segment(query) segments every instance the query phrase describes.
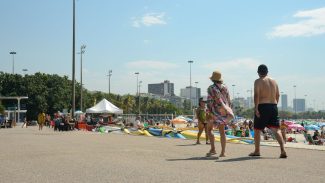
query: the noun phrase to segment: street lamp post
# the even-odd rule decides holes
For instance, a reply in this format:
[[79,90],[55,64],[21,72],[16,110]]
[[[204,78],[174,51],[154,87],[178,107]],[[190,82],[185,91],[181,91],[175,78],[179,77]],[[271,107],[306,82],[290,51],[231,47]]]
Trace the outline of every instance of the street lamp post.
[[235,86],[237,85],[234,84],[232,85],[233,89],[233,101],[235,98]]
[[11,51],[10,53],[12,56],[12,74],[14,74],[15,67],[14,60],[14,55],[17,53],[15,51]]
[[107,77],[108,75],[108,86],[109,92],[108,92],[110,95],[110,83],[112,74],[112,70],[109,70]]
[[296,92],[296,87],[298,86],[294,85],[293,88],[294,86],[294,98],[295,96],[294,104],[295,116],[297,119],[297,105]]
[[138,80],[139,72],[135,72],[137,81],[136,80],[137,85],[136,83],[137,92],[136,90],[136,95],[138,95]]
[[73,27],[72,50],[72,108],[71,115],[72,119],[74,118],[75,110],[75,0],[73,0]]
[[[137,90],[136,95],[139,96],[139,84],[138,80],[139,72],[135,72],[137,81],[136,82],[136,86]],[[138,109],[140,105],[140,104],[139,102],[138,105]]]
[[195,91],[195,97],[196,101],[195,102],[196,106],[199,106],[198,99],[198,87],[197,86],[199,82],[196,81],[195,84],[195,89],[196,93]]
[[83,108],[83,80],[82,75],[83,61],[82,56],[85,52],[86,45],[82,45],[80,48],[80,65],[81,63],[80,72],[80,80],[81,84],[80,97],[80,109],[82,112]]
[[28,70],[29,69],[23,69],[22,70],[24,73],[25,76],[26,74]]
[[191,64],[195,61],[189,60],[188,62],[190,65],[190,109],[192,112],[192,91],[191,78]]
[[248,107],[251,108],[252,106],[252,91],[254,90],[250,89],[246,91],[249,92],[250,92],[250,98]]
[[138,100],[139,104],[138,107],[138,112],[140,115],[140,96],[141,98],[140,94],[141,94],[140,90],[142,82],[143,81],[139,81],[139,93]]

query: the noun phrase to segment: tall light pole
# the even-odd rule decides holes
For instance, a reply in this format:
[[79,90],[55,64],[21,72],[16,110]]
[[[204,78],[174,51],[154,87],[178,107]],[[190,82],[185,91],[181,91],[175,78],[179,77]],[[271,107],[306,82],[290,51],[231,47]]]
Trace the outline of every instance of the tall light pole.
[[138,112],[140,115],[140,94],[141,94],[140,90],[142,82],[143,81],[139,81],[139,93],[138,100],[139,104],[138,107]]
[[198,100],[198,87],[197,86],[199,82],[196,81],[195,84],[195,89],[196,93],[195,91],[195,98],[196,100],[195,103],[197,107],[199,105]]
[[252,97],[253,99],[252,95],[252,91],[254,90],[250,89],[246,91],[249,92],[250,92],[250,98],[248,107],[251,108],[252,106]]
[[72,108],[71,115],[72,119],[74,119],[75,109],[75,0],[73,0],[73,31],[72,48]]
[[22,70],[24,73],[25,76],[26,74],[28,70],[29,69],[23,69]]
[[15,67],[14,69],[15,66],[14,61],[14,55],[17,53],[15,51],[11,51],[10,53],[12,56],[12,74],[14,74]]
[[137,81],[136,82],[136,89],[137,87],[136,95],[138,95],[138,80],[139,72],[135,72]]
[[195,61],[189,60],[188,62],[190,65],[190,109],[192,112],[192,90],[191,77],[191,64]]
[[[135,72],[137,81],[136,82],[136,86],[137,90],[136,95],[139,96],[139,86],[138,88],[139,83],[138,80],[139,72]],[[139,102],[138,105],[138,109],[140,105],[140,104]]]
[[81,84],[80,97],[80,110],[83,111],[83,80],[82,75],[83,61],[82,56],[85,52],[86,45],[82,45],[80,48],[80,53],[79,51],[80,57],[80,65],[81,63],[80,72],[80,80]]
[[294,98],[295,96],[294,103],[295,116],[297,119],[297,105],[296,92],[296,87],[298,86],[294,85],[293,88],[294,86]]
[[234,84],[232,85],[233,89],[233,101],[235,98],[235,86],[237,85]]
[[108,75],[108,92],[110,95],[110,83],[112,74],[112,70],[109,70],[107,77]]

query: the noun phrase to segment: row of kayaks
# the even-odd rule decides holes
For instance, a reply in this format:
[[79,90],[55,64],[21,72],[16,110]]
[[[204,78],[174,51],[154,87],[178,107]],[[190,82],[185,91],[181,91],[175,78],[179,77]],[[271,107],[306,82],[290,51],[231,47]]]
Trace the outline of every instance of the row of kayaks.
[[[198,130],[194,128],[190,129],[177,129],[159,128],[155,128],[151,127],[143,129],[123,128],[116,126],[102,126],[104,127],[100,127],[97,131],[103,133],[123,133],[135,135],[151,136],[160,137],[170,138],[185,139],[197,139]],[[253,138],[249,137],[239,137],[230,135],[226,135],[226,140],[227,142],[244,144],[253,144],[254,142]],[[215,141],[219,142],[220,140],[220,135],[218,132],[214,132],[215,140]],[[203,132],[200,138],[201,139],[205,139],[206,137],[205,133]]]

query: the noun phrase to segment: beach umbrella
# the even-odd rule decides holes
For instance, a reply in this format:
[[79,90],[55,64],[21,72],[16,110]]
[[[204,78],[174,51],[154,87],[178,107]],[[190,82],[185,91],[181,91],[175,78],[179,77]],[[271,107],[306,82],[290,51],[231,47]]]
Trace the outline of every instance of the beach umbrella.
[[180,123],[186,123],[188,122],[184,119],[180,118],[176,118],[170,121],[175,124]]
[[174,118],[174,120],[179,119],[180,121],[184,121],[185,120],[186,122],[190,122],[194,121],[190,118],[182,116],[176,116],[178,117]]
[[304,129],[309,130],[315,130],[313,131],[317,130],[321,130],[320,129],[318,126],[314,125],[308,125],[304,127],[306,128]]
[[305,128],[299,124],[291,124],[289,125],[288,126],[288,130],[293,130],[291,129],[300,130],[305,130]]
[[289,121],[287,120],[283,122],[287,125],[291,125],[296,124],[292,121]]

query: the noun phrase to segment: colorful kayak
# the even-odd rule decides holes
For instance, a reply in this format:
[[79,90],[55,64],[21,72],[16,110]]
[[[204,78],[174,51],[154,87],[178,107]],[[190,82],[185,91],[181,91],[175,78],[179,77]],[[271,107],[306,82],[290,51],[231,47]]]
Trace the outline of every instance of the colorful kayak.
[[128,129],[124,128],[123,130],[126,134],[130,134],[130,131]]
[[170,138],[175,137],[173,138],[187,139],[184,136],[176,131],[170,130],[166,130],[154,128],[149,128],[148,130],[152,135],[157,136],[162,136]]
[[[199,132],[191,130],[185,130],[187,131],[182,131],[181,134],[185,137],[189,139],[197,139],[197,133]],[[226,142],[227,141],[233,143],[249,144],[251,142],[246,142],[242,140],[237,138],[233,138],[226,136],[227,138]],[[215,141],[220,142],[220,137],[219,133],[215,133],[214,136],[215,134]],[[204,131],[201,135],[200,139],[204,139],[205,141],[205,135]]]
[[151,128],[148,129],[149,133],[150,133],[155,136],[162,136],[163,132],[163,129]]

